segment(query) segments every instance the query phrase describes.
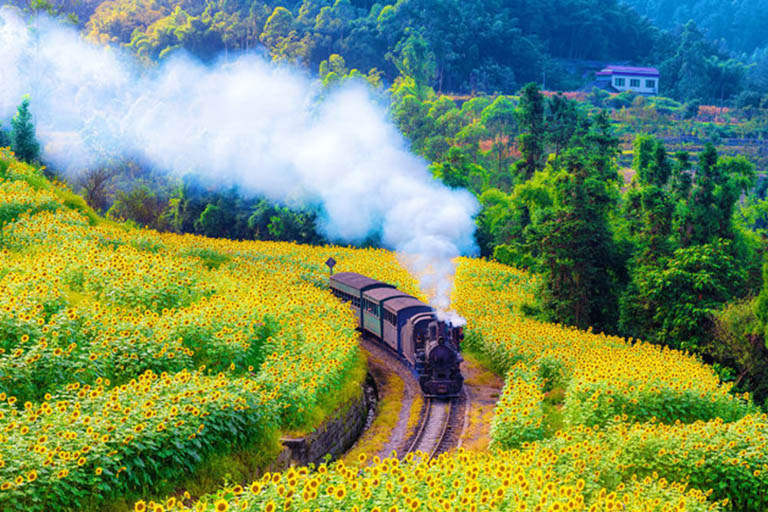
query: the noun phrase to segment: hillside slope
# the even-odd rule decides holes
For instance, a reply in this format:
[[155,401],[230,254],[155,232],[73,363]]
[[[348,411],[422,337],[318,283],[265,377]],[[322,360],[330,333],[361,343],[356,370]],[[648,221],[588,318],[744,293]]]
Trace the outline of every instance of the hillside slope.
[[0,432],[0,506],[3,510],[100,509],[104,503],[140,492],[159,492],[204,469],[209,459],[245,451],[254,455],[253,466],[266,464],[274,452],[277,431],[311,428],[352,393],[364,377],[352,314],[327,292],[324,261],[332,255],[343,269],[362,271],[418,294],[412,279],[387,251],[301,246],[284,243],[243,243],[158,233],[104,221],[67,190],[48,182],[40,172],[15,160],[7,150],[0,150]]

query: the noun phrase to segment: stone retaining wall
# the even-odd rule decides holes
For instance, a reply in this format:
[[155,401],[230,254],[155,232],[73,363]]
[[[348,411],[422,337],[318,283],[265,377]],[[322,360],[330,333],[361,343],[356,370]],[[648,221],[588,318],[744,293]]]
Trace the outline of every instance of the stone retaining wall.
[[353,446],[365,428],[369,413],[377,397],[368,396],[372,393],[366,388],[361,387],[359,395],[354,399],[338,408],[319,428],[303,437],[299,438],[285,438],[281,440],[284,448],[274,466],[285,467],[292,465],[304,465],[323,462],[328,454],[334,459],[340,456]]

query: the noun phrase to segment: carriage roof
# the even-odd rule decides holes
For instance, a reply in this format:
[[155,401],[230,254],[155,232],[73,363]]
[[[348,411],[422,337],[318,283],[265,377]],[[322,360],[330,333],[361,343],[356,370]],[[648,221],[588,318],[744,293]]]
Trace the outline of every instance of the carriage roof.
[[427,308],[431,309],[431,307],[424,303],[412,297],[404,297],[400,298],[395,298],[386,302],[383,307],[396,315],[403,311],[413,308]]
[[394,298],[414,298],[409,295],[395,288],[373,288],[375,289],[367,290],[364,294],[364,296],[373,300],[379,302],[386,300],[391,300]]
[[336,273],[330,277],[331,285],[334,281],[339,283],[358,290],[364,290],[370,288],[394,288],[394,286],[371,278],[360,274],[349,272]]

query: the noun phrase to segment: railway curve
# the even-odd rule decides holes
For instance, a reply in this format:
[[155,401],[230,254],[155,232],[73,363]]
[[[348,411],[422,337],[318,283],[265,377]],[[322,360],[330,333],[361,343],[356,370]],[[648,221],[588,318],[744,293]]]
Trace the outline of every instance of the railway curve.
[[[466,389],[462,389],[460,397],[448,399],[425,398],[420,414],[419,421],[414,430],[409,432],[403,425],[396,427],[397,432],[393,433],[392,447],[401,458],[409,453],[424,452],[430,460],[440,454],[458,448],[461,434],[465,427],[469,403]],[[383,347],[370,335],[361,335],[361,344],[363,349],[386,362],[390,370],[398,374],[410,389],[420,393],[420,388],[417,381],[407,366],[387,348]]]

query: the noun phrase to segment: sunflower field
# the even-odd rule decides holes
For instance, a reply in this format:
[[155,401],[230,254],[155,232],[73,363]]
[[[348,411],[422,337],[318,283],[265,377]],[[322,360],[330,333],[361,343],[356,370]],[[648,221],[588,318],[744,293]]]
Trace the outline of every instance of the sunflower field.
[[[423,298],[413,278],[390,251],[258,242],[241,242],[153,232],[101,219],[78,197],[0,149],[0,510],[268,511],[345,510],[388,512],[424,510],[637,511],[765,511],[768,507],[768,420],[745,395],[734,394],[712,369],[689,353],[538,321],[523,315],[524,306],[535,301],[537,277],[494,262],[459,259],[452,307],[468,320],[466,347],[506,379],[491,425],[490,452],[456,451],[427,462],[420,455],[341,462],[262,473],[278,449],[279,433],[311,430],[346,399],[365,374],[351,312],[328,293],[325,260],[332,256],[342,271],[355,271],[395,284],[400,289]],[[248,482],[214,471],[204,492],[183,492],[189,477],[235,460],[237,456],[256,458],[258,468]]]
[[0,510],[98,510],[117,499],[161,492],[202,467],[208,458],[248,448],[249,453],[275,453],[278,433],[313,428],[346,397],[340,391],[364,378],[352,313],[327,292],[325,260],[332,255],[344,270],[356,270],[392,282],[413,293],[418,293],[413,280],[390,252],[276,243],[235,242],[152,232],[102,220],[78,197],[0,149]]

